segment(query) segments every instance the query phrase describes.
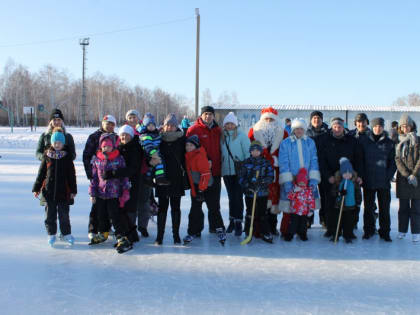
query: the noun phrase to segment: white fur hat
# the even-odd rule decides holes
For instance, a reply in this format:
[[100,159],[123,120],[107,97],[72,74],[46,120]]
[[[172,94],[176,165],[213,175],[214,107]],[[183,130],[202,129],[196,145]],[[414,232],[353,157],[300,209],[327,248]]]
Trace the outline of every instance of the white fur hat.
[[291,125],[291,130],[293,134],[295,128],[301,128],[305,130],[307,129],[307,126],[305,120],[302,118],[295,118],[297,119],[293,119]]
[[225,117],[223,121],[223,126],[228,123],[232,123],[236,126],[238,126],[238,120],[234,113],[233,112],[229,112]]
[[122,133],[124,133],[129,134],[131,137],[132,139],[134,136],[134,130],[131,126],[127,125],[125,125],[120,128],[119,129],[118,133],[121,137]]

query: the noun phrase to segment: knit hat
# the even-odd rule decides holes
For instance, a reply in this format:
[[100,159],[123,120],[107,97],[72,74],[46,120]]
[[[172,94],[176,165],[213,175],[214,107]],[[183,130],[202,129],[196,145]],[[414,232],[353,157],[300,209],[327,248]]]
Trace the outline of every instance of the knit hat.
[[331,126],[335,125],[333,124],[338,124],[344,127],[344,121],[343,119],[339,117],[334,117],[336,118],[332,118],[331,121]]
[[199,139],[197,135],[193,135],[191,136],[186,139],[186,143],[190,143],[194,145],[197,149],[198,148],[200,147],[200,143]]
[[115,126],[116,124],[116,118],[114,116],[110,115],[106,115],[104,116],[102,121],[105,122],[109,122],[114,123]]
[[142,120],[142,122],[143,126],[147,127],[150,124],[152,124],[156,126],[155,119],[153,115],[149,112],[145,114]]
[[374,117],[371,121],[371,126],[373,127],[379,125],[383,127],[384,127],[385,123],[383,118],[379,117],[375,118]]
[[209,112],[214,114],[215,112],[214,108],[211,106],[203,106],[201,109],[201,115],[206,112]]
[[310,119],[311,119],[315,116],[319,116],[323,121],[323,113],[320,111],[313,111],[310,115]]
[[369,123],[369,121],[367,115],[364,113],[358,113],[355,117],[355,122],[360,121],[367,121],[368,125]]
[[104,133],[100,136],[99,143],[101,148],[106,145],[116,148],[118,144],[119,140],[119,139],[115,133]]
[[252,140],[249,150],[249,152],[252,152],[253,150],[257,150],[261,152],[263,151],[263,148],[261,142],[260,142],[256,140],[254,140],[253,142]]
[[65,137],[63,132],[61,128],[54,128],[53,132],[51,136],[51,144],[53,144],[58,141],[59,142],[61,142],[64,146],[65,144]]
[[307,186],[308,182],[308,173],[306,169],[307,168],[300,168],[297,175],[296,176],[296,180],[295,180],[297,185],[300,186]]
[[50,116],[50,121],[54,119],[55,118],[59,118],[64,121],[64,117],[60,109],[56,108],[52,111],[52,112]]
[[307,129],[307,126],[305,120],[302,118],[297,118],[293,120],[291,124],[291,128],[292,134],[296,128],[301,128],[305,130]]
[[267,118],[271,118],[275,120],[278,120],[278,111],[271,107],[267,107],[269,108],[262,109],[261,112],[260,120]]
[[403,114],[400,119],[399,122],[399,126],[403,125],[407,125],[412,127],[414,126],[414,122],[411,117],[407,114]]
[[223,126],[228,123],[232,123],[236,126],[238,126],[238,120],[234,113],[233,112],[229,112],[225,117],[223,121]]
[[132,139],[134,136],[134,130],[131,126],[127,125],[122,126],[119,130],[118,133],[120,136],[124,133],[129,134],[131,137]]
[[178,121],[176,115],[173,113],[169,113],[166,117],[164,121],[163,125],[167,125],[170,124],[176,126],[178,126]]
[[125,117],[127,121],[129,119],[127,118],[131,115],[133,115],[137,116],[138,119],[140,119],[140,115],[138,111],[134,109],[132,109],[128,111],[127,112]]
[[353,173],[353,169],[352,165],[349,160],[345,157],[341,157],[339,161],[340,165],[340,172],[342,175],[349,172],[349,173]]

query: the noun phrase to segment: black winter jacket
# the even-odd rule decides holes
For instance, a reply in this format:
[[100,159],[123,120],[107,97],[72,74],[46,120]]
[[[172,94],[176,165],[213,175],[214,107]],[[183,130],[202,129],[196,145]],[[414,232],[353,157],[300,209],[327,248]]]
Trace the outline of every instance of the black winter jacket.
[[395,143],[389,138],[388,134],[385,130],[377,142],[375,142],[372,131],[366,137],[362,137],[359,141],[361,143],[364,153],[364,170],[363,187],[370,189],[390,189],[390,182],[396,170],[395,155]]
[[101,134],[107,132],[100,128],[99,129],[90,135],[87,140],[83,153],[83,163],[87,178],[90,180],[92,179],[92,168],[91,161],[93,156],[95,156],[99,146],[99,141]]
[[48,201],[53,201],[70,202],[70,194],[76,194],[77,192],[76,177],[75,170],[71,155],[64,151],[57,152],[53,149],[49,149],[44,154],[38,173],[36,180],[33,186],[32,192],[42,192],[43,197]]
[[177,138],[175,139],[169,139],[166,137],[164,132],[161,133],[162,139],[159,149],[165,164],[165,171],[167,179],[170,181],[170,185],[166,186],[156,186],[156,196],[160,198],[169,197],[177,197],[185,195],[184,188],[184,182],[187,178],[182,178],[188,175],[185,172],[185,137],[179,128],[173,135]]
[[[42,133],[39,138],[36,151],[36,157],[41,161],[43,157],[45,151],[51,146],[51,142],[52,130],[49,128],[46,132]],[[70,133],[66,133],[64,126],[63,129],[65,137],[66,144],[65,142],[64,150],[70,153],[72,160],[75,160],[76,156],[76,152],[75,147],[74,140],[71,134]]]

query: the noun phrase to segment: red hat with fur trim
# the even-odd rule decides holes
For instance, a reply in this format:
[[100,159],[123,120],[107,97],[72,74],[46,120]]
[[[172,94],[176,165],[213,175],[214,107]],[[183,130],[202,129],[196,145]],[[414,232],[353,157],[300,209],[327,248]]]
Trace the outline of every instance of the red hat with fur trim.
[[275,109],[271,107],[269,107],[261,110],[261,115],[260,119],[271,118],[275,120],[278,120],[278,111]]

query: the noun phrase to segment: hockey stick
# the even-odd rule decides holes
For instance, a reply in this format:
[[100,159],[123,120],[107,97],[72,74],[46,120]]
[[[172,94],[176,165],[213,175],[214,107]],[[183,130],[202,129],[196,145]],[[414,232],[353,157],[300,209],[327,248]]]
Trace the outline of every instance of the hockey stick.
[[[255,190],[254,193],[253,200],[253,204],[252,208],[250,226],[249,233],[246,239],[245,239],[239,244],[244,245],[245,245],[249,243],[252,239],[253,229],[253,225],[255,212],[257,193],[259,191]],[[257,171],[256,174],[256,179],[258,179],[259,175],[259,171]]]
[[[340,229],[342,215],[344,204],[345,199],[345,195],[343,195],[341,203],[339,215],[337,228],[335,236],[334,243],[337,243],[339,231]],[[343,190],[346,190],[347,183],[347,179],[345,179],[344,187]]]

